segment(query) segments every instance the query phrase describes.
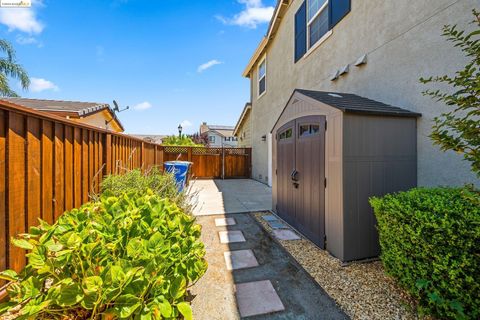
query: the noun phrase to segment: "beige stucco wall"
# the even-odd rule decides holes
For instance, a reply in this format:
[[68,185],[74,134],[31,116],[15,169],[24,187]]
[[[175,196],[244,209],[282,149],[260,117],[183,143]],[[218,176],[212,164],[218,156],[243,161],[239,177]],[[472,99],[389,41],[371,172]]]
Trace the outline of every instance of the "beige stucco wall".
[[[109,112],[105,110],[102,110],[104,111],[94,113],[90,115],[80,118],[71,118],[71,120],[82,123],[105,129],[111,130],[115,132],[123,132],[123,131],[119,125],[114,121],[116,120],[111,121],[112,118]],[[105,121],[110,121],[106,126]]]
[[248,111],[245,115],[243,120],[238,129],[237,135],[238,141],[238,147],[251,147],[251,119],[250,115],[251,113],[252,112]]
[[[269,45],[267,53],[267,93],[257,100],[257,69],[255,65],[251,76],[252,84],[251,138],[253,150],[253,177],[264,182],[268,174],[268,144],[260,138],[270,131],[295,88],[353,93],[421,113],[423,117],[418,120],[418,185],[458,185],[466,183],[479,183],[461,157],[451,152],[445,153],[432,144],[428,137],[433,118],[447,108],[420,93],[426,88],[417,80],[422,76],[451,74],[465,65],[466,59],[441,36],[441,27],[446,24],[457,24],[464,29],[472,19],[471,10],[478,5],[478,0],[424,0],[420,1],[404,0],[384,0],[352,1],[352,11],[334,28],[331,36],[310,54],[295,64],[293,60],[294,40],[294,14],[303,1],[293,0],[273,41]],[[361,67],[350,66],[350,72],[334,82],[329,80],[331,73],[367,53],[368,64]]]

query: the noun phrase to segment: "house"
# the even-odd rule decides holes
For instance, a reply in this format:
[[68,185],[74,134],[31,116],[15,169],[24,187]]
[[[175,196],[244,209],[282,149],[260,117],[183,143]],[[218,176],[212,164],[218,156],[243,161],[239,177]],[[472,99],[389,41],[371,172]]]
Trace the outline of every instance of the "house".
[[215,125],[209,125],[205,122],[203,122],[199,129],[200,135],[207,135],[210,148],[211,147],[237,147],[237,138],[233,134],[235,128],[231,126]]
[[25,107],[45,112],[66,118],[70,120],[117,132],[123,132],[124,128],[114,111],[111,109],[109,104],[105,103],[66,101],[50,100],[9,97],[2,97],[1,100],[13,103]]
[[237,137],[238,143],[238,147],[251,147],[251,118],[250,120],[251,103],[246,103],[246,104],[242,112],[234,129],[233,135]]
[[273,210],[315,243],[343,261],[362,259],[378,255],[379,249],[375,218],[368,202],[369,197],[408,189],[415,186],[460,185],[479,182],[461,156],[440,151],[429,138],[433,118],[449,108],[421,94],[427,88],[417,80],[423,76],[451,74],[463,67],[468,61],[441,36],[444,24],[456,24],[461,28],[468,28],[477,1],[469,0],[452,1],[442,0],[411,1],[291,0],[279,0],[266,34],[242,74],[251,80],[251,106],[249,111],[252,153],[252,177],[272,186]]
[[135,134],[129,134],[132,136],[136,138],[141,139],[147,142],[152,143],[158,144],[162,144],[164,138],[168,136],[166,135],[153,135]]
[[421,94],[427,87],[419,82],[420,77],[455,73],[467,63],[467,59],[442,36],[442,26],[449,24],[468,29],[473,18],[472,9],[478,6],[478,0],[427,0],[414,2],[407,0],[389,1],[379,0],[361,1],[339,0],[279,0],[266,35],[251,58],[243,74],[251,80],[251,111],[252,177],[272,186],[272,136],[270,132],[295,89],[303,89],[356,94],[360,96],[421,113],[422,117],[417,122],[418,161],[417,166],[418,184],[422,186],[478,184],[478,180],[471,172],[468,163],[462,161],[462,157],[452,152],[442,152],[429,138],[433,118],[449,108]]

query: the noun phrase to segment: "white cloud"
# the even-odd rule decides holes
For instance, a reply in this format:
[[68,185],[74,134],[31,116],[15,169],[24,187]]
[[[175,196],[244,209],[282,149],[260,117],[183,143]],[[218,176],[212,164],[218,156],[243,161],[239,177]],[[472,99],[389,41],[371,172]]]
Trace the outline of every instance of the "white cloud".
[[57,85],[50,81],[42,78],[36,78],[32,77],[31,79],[30,77],[30,85],[29,89],[33,92],[41,92],[47,90],[59,91],[59,88]]
[[44,5],[41,1],[32,1],[32,7],[26,8],[2,8],[0,11],[0,23],[6,25],[9,31],[17,30],[23,32],[31,34],[38,34],[42,32],[44,28],[44,24],[38,20],[34,8]]
[[215,59],[213,60],[211,60],[205,63],[200,65],[197,70],[198,73],[201,73],[206,70],[216,65],[222,64],[223,63]]
[[43,47],[43,43],[36,38],[32,36],[25,36],[18,34],[16,37],[16,42],[21,45],[35,45],[39,48]]
[[152,108],[152,104],[150,102],[146,101],[141,103],[140,103],[134,106],[133,108],[134,110],[141,111],[146,110]]
[[264,6],[261,0],[236,0],[240,3],[245,5],[245,9],[231,18],[226,18],[222,16],[216,16],[216,18],[225,24],[229,24],[241,26],[251,28],[256,28],[258,24],[267,23],[270,21],[274,11],[274,7],[270,6]]
[[181,126],[184,128],[191,127],[192,125],[192,124],[189,120],[185,120],[181,122]]

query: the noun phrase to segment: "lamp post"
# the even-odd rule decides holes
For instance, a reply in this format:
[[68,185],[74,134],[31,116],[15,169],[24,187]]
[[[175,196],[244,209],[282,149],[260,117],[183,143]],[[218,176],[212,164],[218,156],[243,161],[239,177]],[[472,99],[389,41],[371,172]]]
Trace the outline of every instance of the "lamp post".
[[179,134],[179,138],[181,138],[182,133],[182,129],[183,129],[181,124],[179,124],[178,129]]

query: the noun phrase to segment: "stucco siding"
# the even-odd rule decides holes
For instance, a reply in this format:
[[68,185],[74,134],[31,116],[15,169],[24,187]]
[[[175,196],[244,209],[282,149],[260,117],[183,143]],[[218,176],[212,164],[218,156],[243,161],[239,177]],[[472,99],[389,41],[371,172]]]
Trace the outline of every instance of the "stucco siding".
[[251,113],[252,112],[248,111],[243,120],[241,126],[240,126],[237,134],[238,142],[238,147],[251,147],[251,119],[250,115]]
[[[418,159],[417,164],[418,184],[423,186],[442,185],[461,185],[465,183],[479,183],[477,178],[471,173],[469,166],[461,157],[451,152],[444,153],[434,146],[428,136],[431,131],[432,119],[447,108],[422,94],[426,87],[417,80],[422,76],[452,74],[466,64],[466,59],[441,36],[443,24],[458,24],[460,28],[467,28],[472,18],[471,10],[478,5],[478,0],[427,0],[421,1],[401,0],[395,1],[387,0],[352,1],[352,10],[333,30],[332,35],[317,48],[295,64],[293,60],[294,40],[294,14],[303,1],[293,0],[274,38],[267,47],[267,92],[258,100],[257,87],[257,65],[253,68],[250,75],[252,83],[251,131],[253,178],[265,182],[268,175],[268,144],[261,138],[271,130],[295,88],[352,93],[420,113],[422,117],[417,121],[417,137]],[[368,54],[368,63],[361,67],[350,66],[350,72],[335,81],[328,80],[334,71],[347,64],[351,64],[364,54]]]
[[[105,129],[111,130],[115,132],[123,132],[123,129],[117,124],[115,120],[112,121],[112,116],[108,111],[104,110],[103,111],[94,113],[90,115],[84,117],[78,118],[71,118],[71,120],[78,122],[83,123]],[[109,121],[108,125],[107,126],[106,121]]]

